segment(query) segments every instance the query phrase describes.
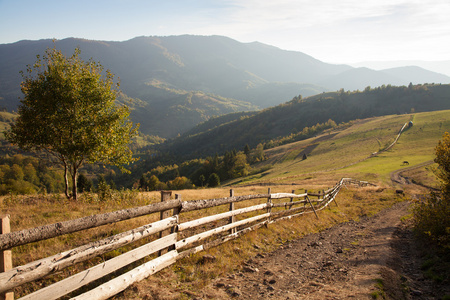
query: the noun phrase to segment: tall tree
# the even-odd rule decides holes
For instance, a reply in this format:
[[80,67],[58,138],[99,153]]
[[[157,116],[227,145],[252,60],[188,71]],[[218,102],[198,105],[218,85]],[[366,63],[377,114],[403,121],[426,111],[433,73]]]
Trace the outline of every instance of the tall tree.
[[442,187],[443,197],[448,201],[450,201],[450,136],[449,132],[445,132],[442,139],[438,143],[435,150],[436,152],[436,157],[434,161],[438,164],[438,169],[436,170],[436,174],[441,181]]
[[23,78],[21,89],[24,95],[18,110],[19,116],[6,134],[8,140],[24,149],[31,150],[44,150],[55,156],[64,168],[65,190],[66,196],[70,199],[68,174],[72,177],[72,197],[77,200],[77,176],[79,168],[85,163],[91,163],[100,162],[106,164],[118,166],[123,170],[125,165],[135,160],[129,147],[130,139],[137,134],[138,126],[134,126],[129,119],[129,108],[125,105],[116,105],[119,84],[114,82],[114,75],[108,70],[104,71],[103,67],[98,63],[91,60],[84,62],[79,56],[80,50],[76,49],[72,56],[67,57],[58,50],[54,48],[46,50],[42,60],[38,54],[35,64],[27,66],[26,72],[20,72]]

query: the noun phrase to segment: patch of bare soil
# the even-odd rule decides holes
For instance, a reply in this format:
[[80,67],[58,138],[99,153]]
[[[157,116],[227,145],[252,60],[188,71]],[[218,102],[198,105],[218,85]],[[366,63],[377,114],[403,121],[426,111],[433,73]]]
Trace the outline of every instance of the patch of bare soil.
[[210,284],[196,294],[195,299],[228,299],[232,298],[251,299],[374,299],[377,295],[380,299],[384,297],[388,299],[437,299],[433,292],[433,285],[421,275],[419,254],[415,249],[411,231],[401,221],[401,217],[408,214],[409,202],[402,202],[371,217],[364,217],[358,222],[353,221],[337,225],[318,234],[311,234],[282,246],[274,252],[259,254],[245,263],[240,271],[223,278],[217,278]]

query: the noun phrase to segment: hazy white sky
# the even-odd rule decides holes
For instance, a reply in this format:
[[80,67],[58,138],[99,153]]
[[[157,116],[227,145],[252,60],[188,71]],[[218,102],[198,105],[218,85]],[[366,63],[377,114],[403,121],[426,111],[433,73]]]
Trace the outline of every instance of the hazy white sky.
[[98,40],[119,41],[127,40],[137,36],[159,36],[189,34],[204,35],[222,35],[244,42],[258,41],[288,50],[301,51],[325,62],[340,63],[352,63],[362,61],[395,60],[450,60],[450,0],[260,0],[92,0],[0,0],[0,44],[11,43],[25,39],[35,40],[39,39],[75,37]]

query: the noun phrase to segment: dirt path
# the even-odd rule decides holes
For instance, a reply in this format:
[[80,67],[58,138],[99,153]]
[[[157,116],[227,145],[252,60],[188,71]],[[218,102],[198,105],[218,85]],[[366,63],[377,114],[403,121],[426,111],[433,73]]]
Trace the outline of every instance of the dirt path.
[[[383,280],[384,293],[391,299],[435,299],[431,295],[431,285],[427,285],[423,277],[417,272],[419,265],[412,266],[410,261],[418,261],[410,255],[419,255],[411,251],[408,243],[403,245],[406,227],[402,227],[401,217],[408,214],[409,202],[401,202],[370,218],[364,217],[358,222],[343,223],[317,234],[309,235],[285,245],[271,253],[259,254],[247,262],[240,272],[217,279],[203,290],[199,299],[228,299],[232,298],[251,299],[373,299],[374,295],[383,293],[375,285]],[[408,261],[410,269],[405,268],[404,260]]]

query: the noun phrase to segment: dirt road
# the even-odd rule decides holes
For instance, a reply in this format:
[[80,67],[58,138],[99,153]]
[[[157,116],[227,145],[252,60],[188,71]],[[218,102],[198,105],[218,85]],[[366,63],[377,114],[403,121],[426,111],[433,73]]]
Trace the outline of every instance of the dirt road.
[[247,262],[240,272],[217,279],[203,290],[199,299],[228,299],[232,298],[249,299],[374,299],[378,295],[380,300],[385,296],[389,299],[435,299],[431,283],[424,279],[420,271],[420,259],[414,249],[411,231],[401,222],[401,217],[408,214],[409,202],[404,201],[371,217],[364,217],[358,222],[343,223],[317,234],[309,235],[285,245],[271,253],[259,254]]

